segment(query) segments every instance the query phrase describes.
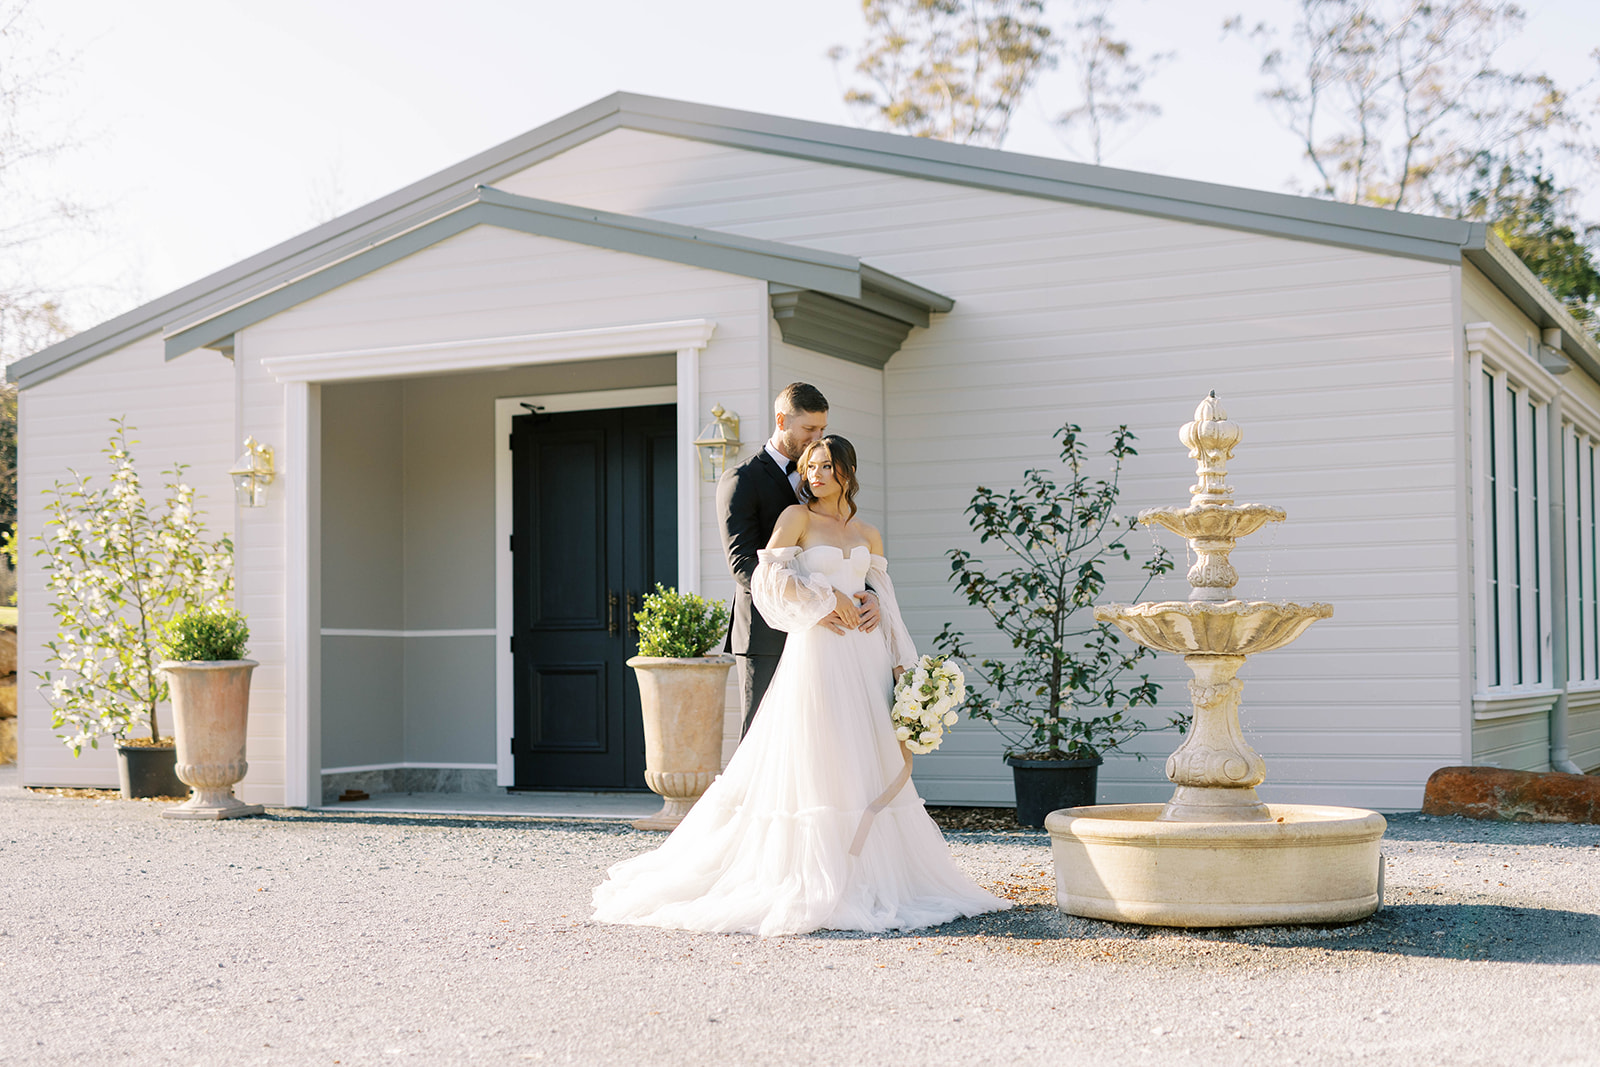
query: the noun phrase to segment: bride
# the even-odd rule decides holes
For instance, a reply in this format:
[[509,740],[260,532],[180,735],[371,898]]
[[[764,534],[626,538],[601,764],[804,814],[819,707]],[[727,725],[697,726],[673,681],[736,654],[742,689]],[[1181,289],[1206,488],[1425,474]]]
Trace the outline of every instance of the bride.
[[[872,931],[926,927],[1011,906],[980,888],[954,865],[942,836],[909,781],[874,815],[867,811],[903,770],[907,759],[890,726],[893,681],[918,658],[895,602],[879,531],[856,518],[856,456],[851,444],[831,434],[810,445],[799,459],[804,503],[785,510],[751,580],[754,602],[766,622],[790,634],[770,688],[748,733],[725,769],[658,850],[613,866],[593,896],[598,921],[708,931],[781,935],[828,929]],[[870,584],[880,602],[882,625],[871,633],[860,630],[856,595]],[[851,846],[865,818],[870,824],[857,856]]]

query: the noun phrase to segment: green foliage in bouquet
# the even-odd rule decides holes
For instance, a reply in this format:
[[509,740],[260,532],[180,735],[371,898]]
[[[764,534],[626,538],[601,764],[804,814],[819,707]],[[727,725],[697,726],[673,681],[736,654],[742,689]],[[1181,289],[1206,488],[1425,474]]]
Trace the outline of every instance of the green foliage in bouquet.
[[[1114,513],[1124,458],[1135,454],[1133,434],[1123,425],[1112,433],[1110,477],[1092,477],[1079,426],[1069,423],[1056,432],[1068,478],[1061,484],[1045,469],[1026,470],[1021,488],[1002,492],[979,486],[965,512],[981,543],[996,543],[1014,565],[992,574],[989,565],[964,549],[950,549],[951,580],[973,606],[982,607],[1017,652],[1016,656],[975,661],[963,634],[947,623],[935,640],[938,649],[969,663],[966,709],[970,717],[989,721],[1008,742],[1008,755],[1037,759],[1088,759],[1113,751],[1150,727],[1131,713],[1155,705],[1160,687],[1145,674],[1131,674],[1151,651],[1127,641],[1112,624],[1093,622],[1092,607],[1106,585],[1104,566],[1113,559],[1133,560],[1124,538],[1138,520]],[[1141,596],[1153,578],[1173,570],[1171,557],[1160,547],[1138,566],[1145,576]]]
[[236,661],[245,658],[249,629],[244,615],[236,610],[217,607],[191,610],[175,618],[167,629],[163,648],[167,659],[177,661]]
[[641,609],[634,617],[638,625],[639,655],[649,657],[694,658],[703,656],[723,638],[729,622],[729,613],[725,604],[705,600],[697,594],[667,588],[657,582],[656,590],[643,598]]

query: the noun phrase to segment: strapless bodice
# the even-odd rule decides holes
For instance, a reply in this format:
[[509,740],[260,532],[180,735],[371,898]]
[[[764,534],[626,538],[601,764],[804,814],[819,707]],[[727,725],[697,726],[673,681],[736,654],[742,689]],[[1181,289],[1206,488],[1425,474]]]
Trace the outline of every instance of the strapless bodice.
[[804,573],[824,577],[836,590],[849,594],[861,593],[866,587],[865,579],[871,565],[872,555],[867,545],[857,545],[848,553],[833,545],[817,545],[799,551],[794,558]]

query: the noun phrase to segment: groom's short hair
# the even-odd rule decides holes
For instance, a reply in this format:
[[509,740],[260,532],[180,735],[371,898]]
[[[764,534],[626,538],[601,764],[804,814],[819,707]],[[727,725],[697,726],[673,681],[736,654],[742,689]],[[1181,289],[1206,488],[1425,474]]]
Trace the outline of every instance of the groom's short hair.
[[829,409],[828,401],[816,387],[804,382],[795,382],[786,386],[778,395],[774,403],[774,411],[788,416],[802,412],[813,413],[826,413]]

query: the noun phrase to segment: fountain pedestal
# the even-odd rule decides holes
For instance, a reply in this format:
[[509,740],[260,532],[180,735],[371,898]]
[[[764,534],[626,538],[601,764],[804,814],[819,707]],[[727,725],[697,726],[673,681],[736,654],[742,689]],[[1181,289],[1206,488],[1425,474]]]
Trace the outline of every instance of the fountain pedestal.
[[1044,823],[1052,838],[1059,907],[1072,915],[1156,925],[1222,926],[1351,921],[1371,915],[1382,903],[1382,872],[1379,845],[1387,823],[1376,812],[1340,807],[1265,804],[1254,789],[1266,779],[1266,764],[1245,740],[1238,718],[1243,682],[1236,677],[1250,655],[1284,647],[1333,611],[1327,604],[1237,600],[1232,593],[1238,576],[1228,559],[1237,539],[1285,517],[1280,508],[1233,502],[1225,465],[1243,435],[1211,394],[1179,435],[1197,461],[1198,480],[1189,507],[1150,509],[1139,518],[1186,536],[1199,561],[1189,571],[1191,600],[1095,607],[1095,619],[1112,622],[1141,645],[1183,656],[1195,679],[1188,684],[1194,712],[1186,741],[1167,759],[1166,772],[1176,788],[1168,803],[1078,807],[1051,812]]

